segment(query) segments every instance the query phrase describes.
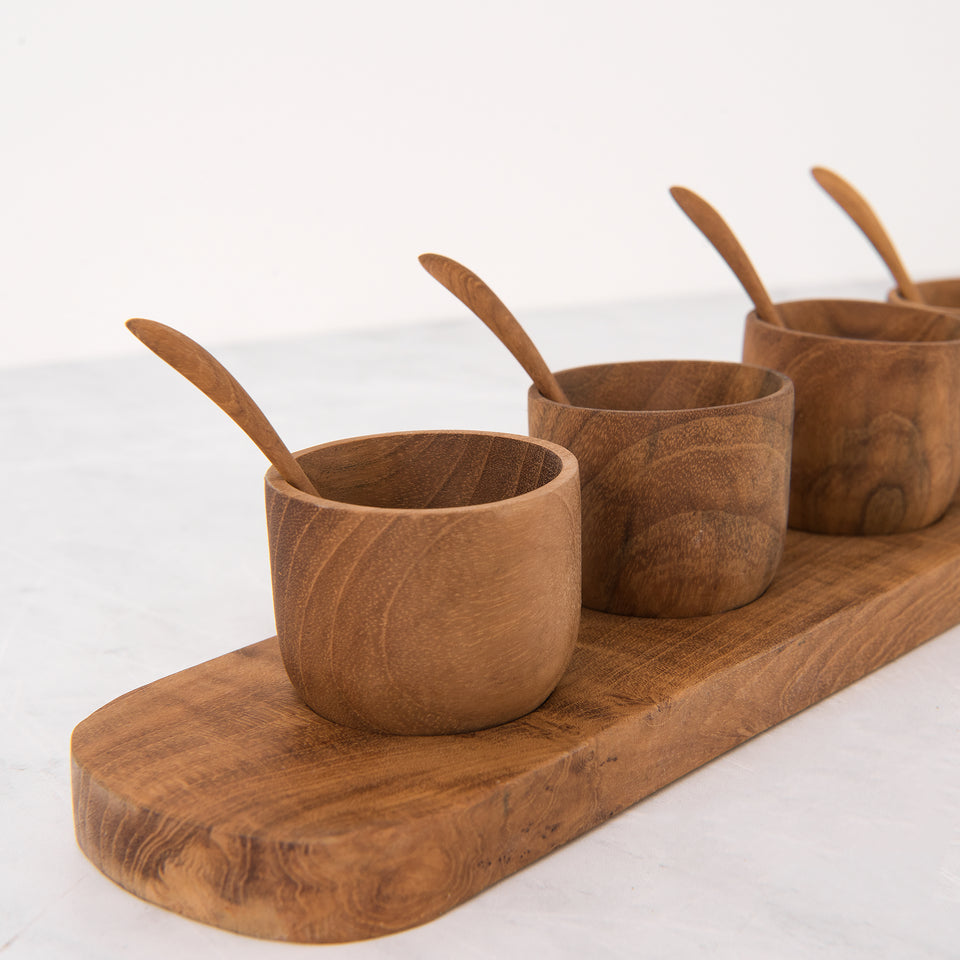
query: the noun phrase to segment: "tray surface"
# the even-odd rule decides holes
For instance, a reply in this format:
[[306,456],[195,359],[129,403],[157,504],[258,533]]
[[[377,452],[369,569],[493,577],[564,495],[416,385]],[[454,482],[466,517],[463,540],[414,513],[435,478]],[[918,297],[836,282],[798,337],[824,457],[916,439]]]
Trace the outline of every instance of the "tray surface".
[[521,720],[478,733],[441,737],[388,737],[352,731],[320,719],[298,700],[283,670],[275,638],[256,643],[128,693],[95,712],[76,727],[72,741],[75,828],[81,849],[103,873],[136,895],[190,917],[244,934],[304,942],[335,942],[383,935],[428,921],[714,757],[856,680],[960,621],[960,509],[955,505],[938,524],[916,533],[874,538],[831,538],[789,531],[784,562],[767,594],[746,607],[723,615],[685,620],[635,620],[584,610],[573,665],[544,706]]

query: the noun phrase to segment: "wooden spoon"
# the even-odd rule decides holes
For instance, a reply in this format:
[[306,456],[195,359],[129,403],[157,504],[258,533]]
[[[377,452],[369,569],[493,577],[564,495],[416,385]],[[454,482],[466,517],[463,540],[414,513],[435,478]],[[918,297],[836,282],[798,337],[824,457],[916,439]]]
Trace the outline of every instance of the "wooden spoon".
[[420,255],[418,259],[428,273],[462,302],[488,326],[519,362],[542,395],[555,402],[570,405],[569,400],[528,335],[513,315],[487,284],[467,268],[444,256],[428,253]]
[[239,383],[220,362],[201,346],[180,332],[168,326],[147,319],[131,319],[126,322],[127,328],[151,350],[185,377],[234,420],[264,454],[285,480],[300,491],[316,496],[320,495],[262,412]]
[[908,274],[887,232],[876,214],[863,196],[850,184],[834,172],[822,167],[814,167],[811,172],[818,183],[843,210],[847,213],[868,239],[890,271],[901,293],[906,299],[924,304],[923,296]]
[[686,188],[674,186],[670,190],[671,195],[680,207],[711,243],[733,272],[752,301],[760,318],[773,325],[784,327],[783,321],[745,251],[730,228],[715,209],[699,196]]

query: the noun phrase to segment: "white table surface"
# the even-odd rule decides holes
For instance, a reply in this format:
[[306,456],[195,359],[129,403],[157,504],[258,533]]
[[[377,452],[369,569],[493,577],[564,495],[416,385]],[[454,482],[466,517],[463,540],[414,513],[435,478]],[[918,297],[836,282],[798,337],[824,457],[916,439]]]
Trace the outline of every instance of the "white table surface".
[[[123,892],[84,859],[73,837],[69,774],[71,728],[106,701],[163,676],[273,634],[262,498],[263,457],[224,415],[145,349],[127,357],[68,365],[0,371],[4,525],[0,563],[0,953],[4,960],[30,957],[267,958],[319,955],[349,958],[597,957],[716,958],[960,958],[960,631],[956,628],[820,704],[708,764],[428,925],[389,937],[357,944],[306,947],[247,939],[175,916]],[[405,429],[455,427],[525,433],[526,376],[486,329],[465,313],[456,323],[213,349],[241,379],[293,448],[340,437]],[[738,359],[745,300],[733,294],[709,300],[544,311],[525,319],[553,368],[607,360],[679,357]],[[129,336],[117,320],[118,343]]]

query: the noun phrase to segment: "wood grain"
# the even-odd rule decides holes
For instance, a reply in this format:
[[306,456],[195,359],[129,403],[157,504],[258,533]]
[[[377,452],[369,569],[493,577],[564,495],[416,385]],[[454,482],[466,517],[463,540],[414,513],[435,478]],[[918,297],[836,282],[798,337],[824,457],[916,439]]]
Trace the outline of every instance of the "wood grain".
[[253,936],[308,942],[334,942],[379,936],[426,922],[712,758],[829,695],[960,621],[960,511],[954,506],[942,521],[922,531],[893,537],[843,538],[789,532],[781,571],[763,598],[730,614],[693,620],[641,620],[584,610],[575,658],[556,691],[541,708],[521,720],[479,732],[446,737],[388,737],[365,733],[324,721],[302,704],[286,678],[276,639],[263,641],[128,693],[79,723],[72,737],[74,819],[80,848],[100,870],[132,893],[191,918]]
[[307,497],[270,469],[265,484],[274,605],[280,649],[291,680],[304,701],[322,716],[350,726],[396,734],[456,733],[510,721],[539,706],[554,688],[569,663],[577,636],[580,608],[579,474],[575,458],[565,449],[528,437],[472,432],[430,431],[354,438],[316,446],[296,456],[320,494]]
[[593,609],[625,615],[678,617],[718,613],[754,600],[769,584],[780,560],[786,527],[794,388],[779,374],[745,365],[692,361],[653,361],[589,366],[557,373],[571,404],[555,404],[532,387],[528,395],[530,433],[569,448],[579,460],[582,486],[583,604]]
[[788,329],[775,328],[751,313],[746,320],[743,359],[779,370],[794,380],[796,399],[790,502],[790,526],[814,532],[845,535],[900,533],[923,527],[939,518],[955,495],[960,476],[960,319],[915,307],[900,307],[863,301],[809,300],[777,305]]

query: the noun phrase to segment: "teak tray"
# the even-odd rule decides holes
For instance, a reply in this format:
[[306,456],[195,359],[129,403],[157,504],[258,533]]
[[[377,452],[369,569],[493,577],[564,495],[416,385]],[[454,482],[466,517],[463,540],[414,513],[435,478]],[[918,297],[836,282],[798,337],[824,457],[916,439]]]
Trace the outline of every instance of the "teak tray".
[[299,702],[283,670],[275,638],[254,644],[128,693],[94,713],[73,731],[72,762],[75,825],[80,848],[100,870],[133,894],[194,919],[242,933],[285,940],[327,942],[371,938],[428,921],[714,757],[831,694],[960,621],[960,509],[955,505],[939,523],[918,533],[872,538],[831,538],[790,531],[783,565],[768,593],[754,603],[725,615],[687,620],[640,620],[584,611],[579,642],[570,670],[547,704],[521,720],[478,733],[439,737],[389,737],[355,732],[322,720]]

